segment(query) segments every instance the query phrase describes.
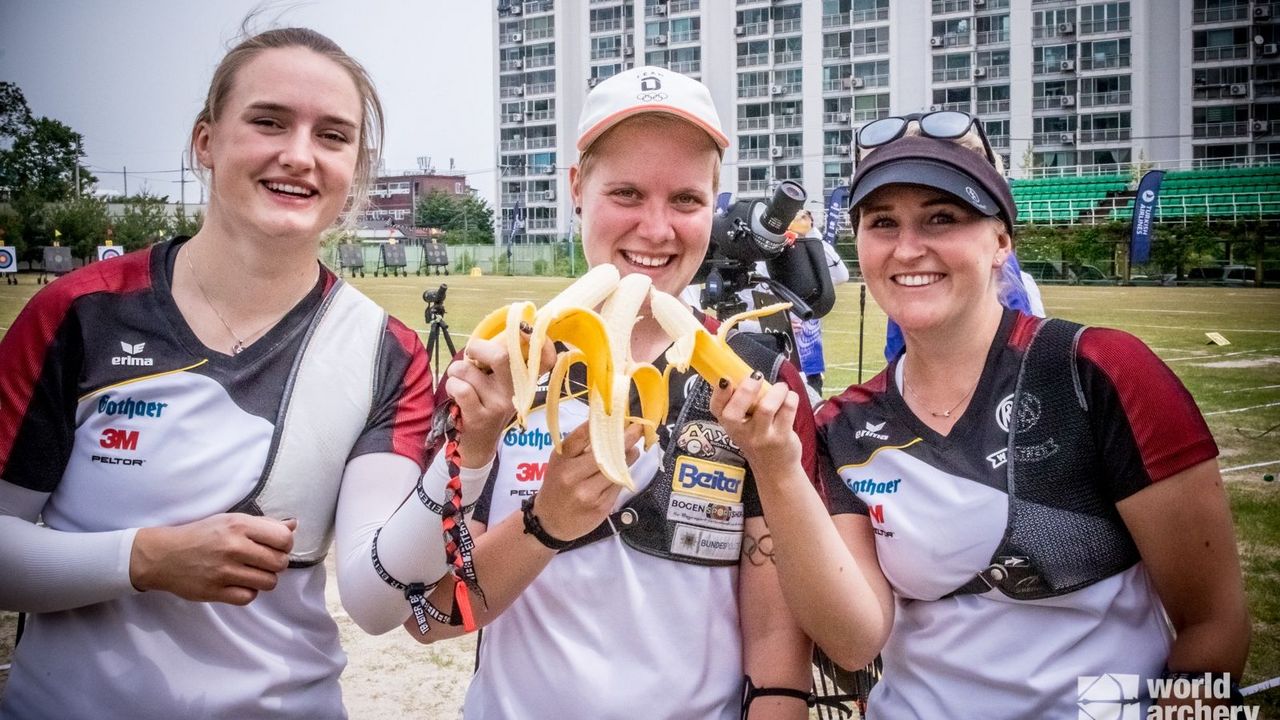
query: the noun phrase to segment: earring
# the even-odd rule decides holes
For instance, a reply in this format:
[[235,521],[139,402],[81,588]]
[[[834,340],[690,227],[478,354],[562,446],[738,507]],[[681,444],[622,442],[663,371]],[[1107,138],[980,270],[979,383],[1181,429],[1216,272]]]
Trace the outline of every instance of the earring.
[[582,214],[582,210],[581,206],[575,206],[574,211],[575,214],[580,216]]

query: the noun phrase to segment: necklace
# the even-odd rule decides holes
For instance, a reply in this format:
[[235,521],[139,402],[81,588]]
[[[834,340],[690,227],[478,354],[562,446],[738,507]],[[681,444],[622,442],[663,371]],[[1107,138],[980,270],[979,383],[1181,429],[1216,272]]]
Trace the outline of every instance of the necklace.
[[231,349],[232,356],[239,355],[245,348],[247,343],[274,324],[277,320],[273,320],[252,333],[243,338],[239,336],[219,311],[210,298],[203,286],[198,275],[195,270],[191,260],[192,248],[188,245],[183,254],[196,285],[205,302],[219,320],[235,342]]
[[[981,374],[978,379],[963,397],[950,408],[944,411],[940,412],[924,409],[934,417],[939,418],[951,418],[954,411],[972,395],[981,379]],[[903,366],[903,384],[909,394],[917,400],[923,406],[928,402],[915,392],[905,378],[905,363]]]

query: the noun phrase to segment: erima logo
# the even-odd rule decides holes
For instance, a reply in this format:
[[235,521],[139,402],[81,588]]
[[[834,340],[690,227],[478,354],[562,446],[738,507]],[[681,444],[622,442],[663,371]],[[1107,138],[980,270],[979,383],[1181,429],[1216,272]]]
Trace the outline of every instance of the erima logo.
[[985,211],[985,205],[980,198],[976,191],[970,186],[965,186],[965,192],[972,204],[979,209]]
[[856,431],[855,435],[855,439],[860,439],[864,437],[870,437],[886,441],[890,438],[885,434],[878,432],[885,427],[887,421],[883,421],[877,424],[867,421],[865,424],[865,429]]
[[113,366],[151,366],[155,364],[153,358],[135,357],[144,351],[146,343],[131,344],[121,341],[120,344],[122,350],[127,356],[115,356],[110,359]]

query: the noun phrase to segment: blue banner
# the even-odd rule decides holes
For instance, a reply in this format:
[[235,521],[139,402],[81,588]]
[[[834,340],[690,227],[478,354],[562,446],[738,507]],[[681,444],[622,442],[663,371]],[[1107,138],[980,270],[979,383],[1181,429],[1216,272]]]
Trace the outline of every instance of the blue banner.
[[826,211],[825,226],[822,238],[824,242],[834,246],[841,216],[846,210],[844,206],[847,199],[849,190],[847,186],[839,186],[833,190],[828,200]]
[[1164,174],[1163,170],[1151,170],[1144,175],[1139,184],[1133,210],[1130,246],[1130,265],[1144,263],[1149,260],[1151,236],[1158,202],[1159,190]]

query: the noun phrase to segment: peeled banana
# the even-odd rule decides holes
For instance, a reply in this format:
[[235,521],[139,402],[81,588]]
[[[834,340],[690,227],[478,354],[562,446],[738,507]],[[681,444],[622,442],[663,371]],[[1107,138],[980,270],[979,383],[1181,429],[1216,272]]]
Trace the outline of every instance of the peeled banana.
[[[508,350],[517,424],[524,426],[535,400],[543,350],[548,341],[563,343],[568,350],[559,353],[549,376],[546,406],[548,429],[557,453],[561,449],[558,409],[570,366],[576,363],[585,364],[591,450],[603,474],[613,482],[634,491],[627,464],[624,431],[628,421],[642,424],[646,448],[657,441],[657,427],[664,422],[668,409],[668,381],[671,370],[692,368],[713,384],[723,378],[736,385],[753,372],[725,343],[726,332],[739,320],[778,311],[787,305],[774,306],[730,318],[715,336],[706,330],[683,302],[651,286],[651,280],[643,274],[620,276],[614,265],[598,265],[541,308],[529,302],[516,302],[489,313],[471,334],[482,339],[502,339]],[[666,355],[669,364],[665,373],[648,363],[636,362],[631,355],[631,334],[647,299],[651,314],[674,343]],[[629,416],[632,386],[639,400],[639,417]]]

